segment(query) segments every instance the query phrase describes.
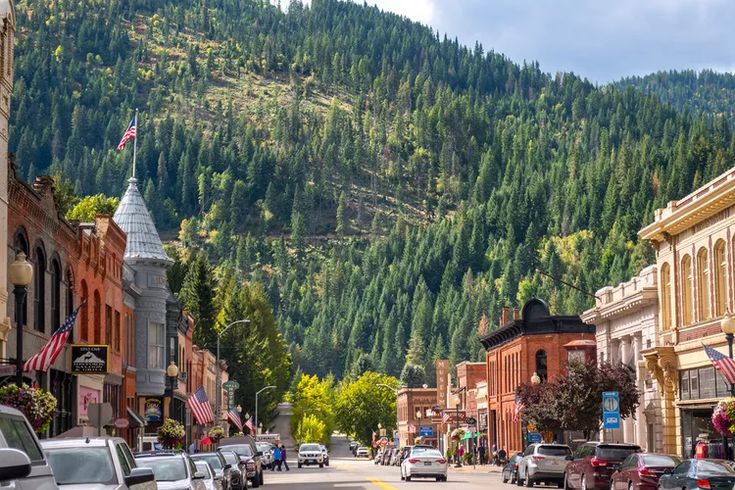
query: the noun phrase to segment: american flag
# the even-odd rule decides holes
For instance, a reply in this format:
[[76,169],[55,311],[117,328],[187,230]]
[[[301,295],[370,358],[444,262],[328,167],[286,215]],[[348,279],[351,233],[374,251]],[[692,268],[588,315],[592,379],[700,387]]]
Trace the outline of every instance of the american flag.
[[708,345],[702,344],[706,353],[715,367],[724,377],[727,382],[731,384],[735,384],[735,360],[728,357]]
[[123,150],[129,140],[136,138],[137,132],[137,113],[132,119],[119,144],[117,145],[116,150],[119,151]]
[[78,306],[69,316],[65,321],[54,333],[40,351],[30,358],[24,363],[23,370],[25,372],[33,370],[46,372],[52,364],[53,364],[60,354],[70,335],[80,309],[84,303]]
[[255,433],[255,429],[253,424],[252,419],[248,419],[245,424],[245,428],[246,426],[249,430],[251,434],[253,434]]
[[515,404],[513,416],[513,422],[518,422],[520,418],[520,415],[525,406],[523,402],[521,400],[519,395],[516,395],[515,400]]
[[215,420],[211,405],[208,399],[203,386],[200,386],[195,392],[188,397],[187,403],[197,421],[200,425],[204,425]]
[[240,415],[235,408],[234,408],[229,411],[228,410],[227,416],[229,420],[233,422],[233,423],[241,432],[243,429],[243,425],[241,420]]
[[442,423],[447,424],[451,417],[451,415],[449,412],[445,411],[443,412],[442,413]]
[[415,425],[411,424],[408,425],[408,430],[409,434],[414,433],[416,433],[416,429]]

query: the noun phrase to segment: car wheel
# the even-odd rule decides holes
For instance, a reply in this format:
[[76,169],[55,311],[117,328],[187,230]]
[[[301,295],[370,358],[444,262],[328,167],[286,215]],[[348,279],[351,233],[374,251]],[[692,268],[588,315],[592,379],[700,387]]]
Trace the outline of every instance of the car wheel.
[[505,477],[505,473],[503,473],[502,479],[502,483],[504,483],[504,484],[508,482],[508,478]]
[[253,479],[252,479],[251,483],[253,488],[258,488],[260,485],[259,479],[257,473]]
[[586,475],[583,475],[581,481],[581,490],[587,490],[587,488]]
[[262,470],[260,473],[259,481],[260,485],[264,485],[264,478]]
[[520,476],[520,472],[516,480],[516,485],[519,486],[523,486],[523,480]]
[[405,479],[405,481],[410,482],[411,480],[411,476],[406,476]]
[[528,475],[527,474],[525,481],[525,486],[528,488],[532,488],[534,485],[533,479]]
[[321,462],[319,465],[319,468],[323,468],[324,466],[323,462],[322,464]]
[[297,467],[300,468],[302,468],[302,463],[298,462],[300,463],[297,463]]

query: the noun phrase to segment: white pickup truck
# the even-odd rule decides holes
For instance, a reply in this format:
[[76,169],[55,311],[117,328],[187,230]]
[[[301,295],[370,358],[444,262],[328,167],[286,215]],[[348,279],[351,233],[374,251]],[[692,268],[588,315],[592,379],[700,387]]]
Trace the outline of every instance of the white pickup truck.
[[299,447],[298,458],[298,468],[300,468],[304,465],[317,465],[322,469],[324,466],[324,455],[319,444],[315,443],[304,443]]

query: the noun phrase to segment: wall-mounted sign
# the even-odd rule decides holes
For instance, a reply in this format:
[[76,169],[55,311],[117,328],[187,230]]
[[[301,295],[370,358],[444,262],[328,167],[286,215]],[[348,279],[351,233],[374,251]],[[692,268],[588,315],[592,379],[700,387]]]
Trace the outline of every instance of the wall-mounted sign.
[[239,387],[239,383],[235,380],[228,380],[227,382],[223,383],[222,387],[223,387],[227,394],[228,406],[228,411],[235,407],[235,392]]
[[101,391],[93,388],[82,385],[79,385],[78,390],[78,416],[88,416],[88,409],[91,404],[98,403],[101,401]]
[[162,406],[161,399],[157,398],[146,398],[144,405],[144,416],[147,422],[158,422],[162,421]]
[[80,344],[71,346],[72,360],[72,374],[106,374],[108,370],[108,361],[109,345],[84,345]]
[[434,436],[434,430],[432,426],[420,426],[419,429],[419,436],[424,437],[428,437],[430,438]]

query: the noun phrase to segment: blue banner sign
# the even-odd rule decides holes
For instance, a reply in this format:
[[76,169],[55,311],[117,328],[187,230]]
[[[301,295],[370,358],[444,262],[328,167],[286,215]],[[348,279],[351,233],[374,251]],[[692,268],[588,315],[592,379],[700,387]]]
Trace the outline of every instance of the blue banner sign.
[[419,429],[419,436],[424,437],[433,437],[434,435],[434,431],[433,426],[420,426]]
[[608,392],[603,392],[602,404],[603,408],[603,425],[604,429],[619,429],[621,425],[620,414],[620,410],[619,393],[616,391],[612,391]]

